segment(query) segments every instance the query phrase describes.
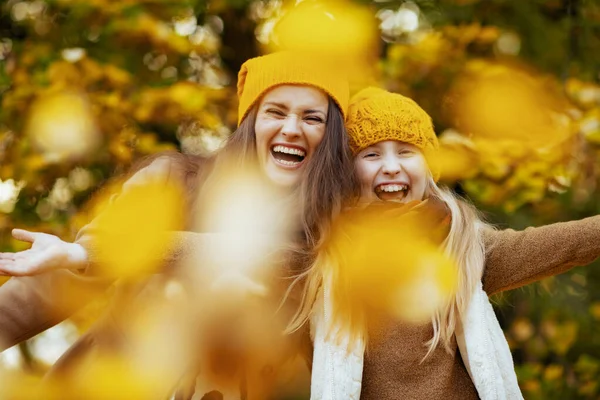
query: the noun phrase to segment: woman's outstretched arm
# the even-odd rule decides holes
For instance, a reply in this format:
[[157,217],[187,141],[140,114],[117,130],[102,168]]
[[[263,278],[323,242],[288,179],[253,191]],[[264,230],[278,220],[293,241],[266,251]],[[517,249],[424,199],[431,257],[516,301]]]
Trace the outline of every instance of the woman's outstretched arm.
[[[77,270],[86,269],[89,265],[94,263],[93,239],[98,230],[99,221],[103,216],[101,214],[80,230],[74,243],[64,241],[54,235],[18,229],[13,230],[13,237],[31,244],[30,249],[14,253],[10,252],[0,253],[0,274],[12,276],[29,276],[51,271],[57,269],[68,269]],[[159,157],[150,164],[137,172],[123,184],[120,194],[126,193],[134,188],[151,182],[166,186],[174,182],[180,185],[183,183],[183,178],[174,172],[173,162],[168,157]],[[119,195],[111,197],[111,202],[119,202]],[[113,234],[118,235],[118,231]]]
[[[24,239],[32,238],[36,249],[31,250],[17,263],[6,263],[8,256],[0,260],[4,273],[11,272],[15,275],[36,275],[34,276],[15,276],[0,287],[0,350],[10,347],[47,329],[67,318],[103,293],[112,283],[114,279],[88,274],[85,267],[93,264],[90,259],[90,253],[85,249],[94,231],[95,222],[93,221],[81,230],[75,243],[67,243],[52,235],[30,233],[16,231],[17,235]],[[134,174],[123,187],[123,191],[132,185],[141,183],[151,177],[161,176],[166,182],[170,179],[179,179],[171,174],[171,163],[165,158],[158,158],[148,166]],[[182,252],[180,251],[168,260],[171,264]],[[191,248],[190,240],[186,240],[184,248]],[[17,270],[7,271],[10,267]]]

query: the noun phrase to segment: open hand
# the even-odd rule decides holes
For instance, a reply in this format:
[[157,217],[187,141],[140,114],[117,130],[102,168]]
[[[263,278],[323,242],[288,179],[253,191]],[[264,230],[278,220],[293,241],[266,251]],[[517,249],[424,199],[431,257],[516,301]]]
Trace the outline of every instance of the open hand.
[[32,232],[20,229],[13,229],[12,234],[15,239],[33,244],[30,249],[14,253],[0,253],[0,275],[21,276],[37,275],[51,270],[63,268],[68,269],[80,268],[84,266],[87,260],[87,254],[84,248],[80,244],[66,242],[54,235],[49,234]]

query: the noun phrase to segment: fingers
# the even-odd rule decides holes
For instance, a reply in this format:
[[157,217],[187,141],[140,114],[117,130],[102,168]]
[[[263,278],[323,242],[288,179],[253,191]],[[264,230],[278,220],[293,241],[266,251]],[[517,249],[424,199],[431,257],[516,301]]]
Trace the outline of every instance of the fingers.
[[29,276],[36,275],[42,272],[37,266],[40,263],[35,259],[0,259],[0,275],[20,277],[21,276]]
[[20,252],[12,253],[0,253],[0,262],[7,260],[16,261],[30,258],[33,252],[32,250],[25,250]]
[[2,259],[4,260],[0,260],[0,275],[7,276],[21,276],[26,274],[26,268],[24,271],[20,263],[16,262],[13,260]]
[[32,243],[33,243],[37,234],[36,233],[21,229],[13,229],[12,232],[13,237],[18,240],[27,242]]
[[44,255],[30,250],[26,250],[15,253],[0,253],[0,275],[17,276],[27,276],[36,275],[44,272]]
[[0,262],[2,262],[4,260],[14,260],[15,256],[15,253],[0,253]]

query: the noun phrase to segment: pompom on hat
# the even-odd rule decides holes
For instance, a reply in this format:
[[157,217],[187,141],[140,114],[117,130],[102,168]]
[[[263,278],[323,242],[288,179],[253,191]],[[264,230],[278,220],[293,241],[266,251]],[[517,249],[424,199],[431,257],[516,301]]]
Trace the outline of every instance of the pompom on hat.
[[239,100],[238,113],[238,126],[245,117],[249,111],[268,90],[281,85],[309,85],[324,91],[337,103],[345,119],[347,114],[349,99],[349,86],[346,74],[341,71],[339,66],[335,65],[334,60],[326,55],[300,51],[283,51],[250,59],[243,64],[238,74],[237,92]]
[[364,149],[379,142],[389,140],[395,140],[412,144],[419,148],[424,153],[435,180],[439,179],[440,172],[436,160],[439,148],[439,144],[430,116],[413,100],[399,94],[389,92],[379,88],[369,87],[360,91],[351,99],[346,123],[350,146],[355,155]]

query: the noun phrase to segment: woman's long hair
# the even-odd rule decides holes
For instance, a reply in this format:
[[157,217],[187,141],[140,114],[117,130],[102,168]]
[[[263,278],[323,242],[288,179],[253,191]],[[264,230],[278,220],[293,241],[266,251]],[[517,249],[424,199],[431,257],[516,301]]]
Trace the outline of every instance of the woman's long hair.
[[307,243],[311,249],[317,249],[327,235],[332,221],[346,204],[357,197],[359,187],[354,170],[354,164],[342,113],[336,103],[330,99],[325,135],[307,167],[300,187],[302,206],[302,219],[303,229],[306,234]]

